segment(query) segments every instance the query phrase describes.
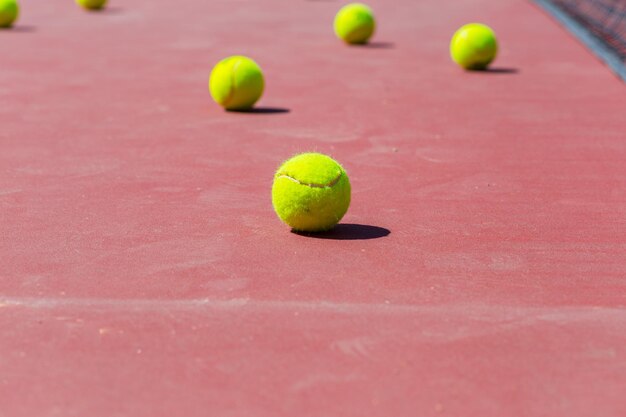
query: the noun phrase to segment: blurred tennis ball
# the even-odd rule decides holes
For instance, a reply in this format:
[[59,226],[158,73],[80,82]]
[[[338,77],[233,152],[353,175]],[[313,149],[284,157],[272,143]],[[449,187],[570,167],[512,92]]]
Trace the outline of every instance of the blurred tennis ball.
[[484,70],[495,59],[498,49],[498,45],[495,33],[491,28],[483,24],[476,23],[472,23],[463,26],[455,32],[450,45],[450,53],[453,60],[464,69],[471,70]]
[[10,28],[17,19],[19,15],[19,5],[16,0],[0,0],[0,28]]
[[105,7],[107,0],[76,0],[76,3],[84,8],[88,10],[99,10]]
[[251,109],[260,98],[264,90],[264,78],[263,73],[258,64],[248,57],[242,56],[231,56],[219,62],[213,69],[210,75],[209,84],[209,90],[214,100],[223,107],[228,110],[246,110]]
[[370,7],[360,3],[351,3],[340,9],[335,18],[334,23],[334,30],[337,36],[349,44],[366,44],[374,33],[376,25],[374,16]]

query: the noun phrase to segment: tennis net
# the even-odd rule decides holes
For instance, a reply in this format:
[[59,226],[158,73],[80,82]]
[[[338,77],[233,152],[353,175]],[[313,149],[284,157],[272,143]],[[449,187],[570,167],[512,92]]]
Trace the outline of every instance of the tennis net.
[[626,0],[535,0],[585,43],[597,55],[602,59],[620,76],[626,81]]

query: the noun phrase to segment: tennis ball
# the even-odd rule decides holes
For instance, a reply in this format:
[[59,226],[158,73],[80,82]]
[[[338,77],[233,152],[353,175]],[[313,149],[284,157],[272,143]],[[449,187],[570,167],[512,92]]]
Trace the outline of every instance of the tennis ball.
[[366,44],[374,33],[376,25],[372,10],[366,5],[358,3],[351,3],[340,9],[335,18],[334,23],[334,30],[337,36],[349,44]]
[[465,69],[470,70],[484,70],[495,59],[498,48],[496,37],[492,29],[485,25],[476,23],[472,23],[464,26],[455,32],[450,45],[450,51],[452,59],[459,65]]
[[0,0],[0,28],[7,28],[11,27],[18,17],[19,13],[19,6],[16,0]]
[[91,10],[99,10],[103,8],[106,4],[108,0],[76,0],[76,3],[86,9]]
[[247,110],[252,108],[262,95],[264,88],[264,77],[261,69],[256,62],[251,59],[244,56],[231,56],[219,62],[213,69],[210,75],[209,84],[209,90],[214,100],[227,110]]
[[328,156],[317,153],[305,153],[294,156],[279,167],[275,175],[272,190],[272,200],[274,208],[280,219],[296,231],[314,232],[329,230],[339,222],[349,207],[351,195],[351,188],[348,176],[340,164]]

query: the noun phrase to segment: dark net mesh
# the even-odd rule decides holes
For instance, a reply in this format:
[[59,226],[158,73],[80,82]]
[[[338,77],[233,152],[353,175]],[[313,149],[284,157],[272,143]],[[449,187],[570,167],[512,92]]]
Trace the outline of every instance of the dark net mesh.
[[626,0],[546,0],[546,2],[551,4],[559,9],[584,28],[600,41],[613,51],[616,56],[620,58],[622,62],[626,62]]

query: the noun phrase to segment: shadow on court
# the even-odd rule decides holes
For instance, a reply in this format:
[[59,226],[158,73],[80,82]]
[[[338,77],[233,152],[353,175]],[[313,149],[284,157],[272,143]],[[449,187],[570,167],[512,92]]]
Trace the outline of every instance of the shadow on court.
[[350,47],[354,47],[368,49],[393,49],[395,48],[395,44],[391,42],[377,41],[373,41],[365,44],[358,44],[350,45]]
[[291,112],[288,108],[274,107],[255,107],[255,108],[244,110],[229,110],[227,111],[233,113],[256,114],[282,114]]
[[0,28],[0,32],[26,32],[24,33],[30,32],[34,32],[38,29],[34,26],[24,25],[17,25],[12,27],[6,28]]
[[479,71],[475,71],[480,73],[480,72],[488,74],[516,74],[520,72],[520,70],[516,68],[504,67],[494,67],[492,68],[488,68],[484,70]]
[[313,233],[305,232],[298,232],[294,231],[293,233],[304,236],[313,238],[339,240],[365,240],[381,238],[388,236],[391,232],[390,230],[385,228],[376,226],[359,224],[342,223],[337,225],[331,231]]

